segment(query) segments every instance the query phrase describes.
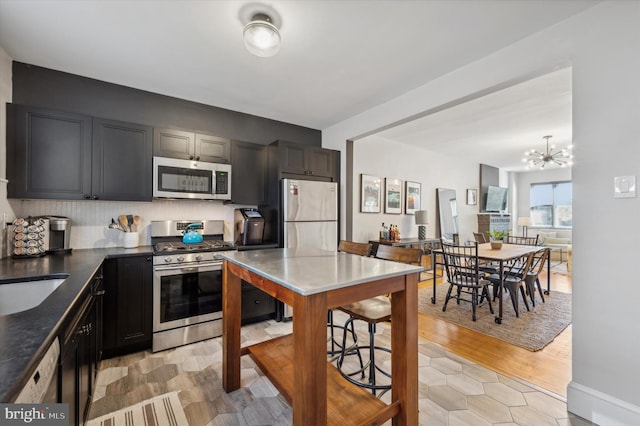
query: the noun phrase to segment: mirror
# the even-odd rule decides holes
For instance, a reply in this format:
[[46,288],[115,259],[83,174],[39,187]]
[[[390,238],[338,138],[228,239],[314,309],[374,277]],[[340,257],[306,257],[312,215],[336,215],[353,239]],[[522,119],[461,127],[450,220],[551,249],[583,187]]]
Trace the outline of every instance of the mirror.
[[437,188],[437,197],[436,201],[438,208],[438,217],[440,237],[449,240],[457,241],[458,232],[458,220],[456,194],[455,190],[442,188]]

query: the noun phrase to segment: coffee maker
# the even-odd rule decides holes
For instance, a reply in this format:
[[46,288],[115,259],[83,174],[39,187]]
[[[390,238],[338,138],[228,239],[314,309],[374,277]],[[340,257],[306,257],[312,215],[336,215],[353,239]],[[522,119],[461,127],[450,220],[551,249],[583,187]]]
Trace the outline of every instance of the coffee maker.
[[234,241],[236,245],[257,245],[263,243],[264,223],[264,219],[257,209],[253,208],[241,208],[235,209],[234,218],[235,225],[234,228]]
[[58,216],[48,216],[49,224],[49,247],[47,251],[48,254],[59,254],[70,253],[72,249],[70,247],[70,231],[71,227],[69,218]]

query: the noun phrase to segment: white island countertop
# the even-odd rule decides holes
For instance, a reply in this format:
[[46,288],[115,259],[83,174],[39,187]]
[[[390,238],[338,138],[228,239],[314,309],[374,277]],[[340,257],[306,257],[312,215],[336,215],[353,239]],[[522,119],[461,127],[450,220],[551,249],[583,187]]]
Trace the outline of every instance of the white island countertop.
[[240,252],[226,251],[218,253],[219,257],[227,260],[275,282],[301,295],[309,295],[333,290],[367,282],[377,279],[387,278],[421,272],[425,269],[420,266],[394,262],[368,257],[335,252],[312,249],[281,249],[272,249]]

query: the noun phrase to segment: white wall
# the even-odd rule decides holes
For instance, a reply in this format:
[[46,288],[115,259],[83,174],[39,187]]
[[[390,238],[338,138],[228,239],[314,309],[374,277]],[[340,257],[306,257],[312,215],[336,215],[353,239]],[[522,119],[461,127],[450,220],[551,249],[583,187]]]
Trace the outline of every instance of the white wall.
[[[323,130],[323,147],[344,150],[346,141],[464,97],[570,65],[573,71],[573,132],[576,158],[572,174],[574,187],[573,214],[574,221],[573,290],[573,378],[568,390],[568,410],[599,424],[640,424],[640,370],[635,368],[640,350],[637,329],[638,298],[635,268],[637,253],[635,241],[640,233],[640,202],[638,198],[613,200],[613,176],[640,174],[640,119],[640,2],[615,0],[601,3],[582,13],[377,107]],[[342,217],[352,202],[342,199]]]
[[[421,183],[421,210],[428,210],[429,223],[427,227],[427,237],[433,237],[438,235],[436,231],[437,214],[436,201],[436,191],[438,187],[456,190],[459,224],[460,241],[473,240],[473,233],[477,228],[478,205],[466,205],[466,189],[478,189],[479,163],[471,160],[448,157],[441,154],[384,139],[377,136],[371,136],[354,142],[354,173],[353,180],[355,184],[354,193],[355,200],[351,206],[353,210],[353,240],[363,242],[378,238],[381,223],[398,225],[403,238],[418,237],[418,227],[414,221],[414,215],[399,214],[385,214],[383,207],[380,214],[360,213],[359,203],[360,189],[360,175],[363,173],[383,177],[399,179],[403,181],[403,192],[405,180]],[[382,201],[384,207],[384,195]]]

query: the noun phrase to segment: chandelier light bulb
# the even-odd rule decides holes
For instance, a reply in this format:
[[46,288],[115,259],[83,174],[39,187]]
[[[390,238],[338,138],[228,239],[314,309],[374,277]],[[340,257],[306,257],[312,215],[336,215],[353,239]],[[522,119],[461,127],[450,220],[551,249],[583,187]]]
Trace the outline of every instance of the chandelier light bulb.
[[574,157],[569,153],[569,149],[574,145],[569,145],[569,147],[558,150],[555,149],[555,145],[548,142],[552,135],[542,137],[546,140],[546,151],[540,152],[534,149],[525,152],[525,156],[522,161],[530,163],[527,168],[540,165],[540,169],[544,169],[548,162],[563,167],[570,166],[573,164],[568,160]]

